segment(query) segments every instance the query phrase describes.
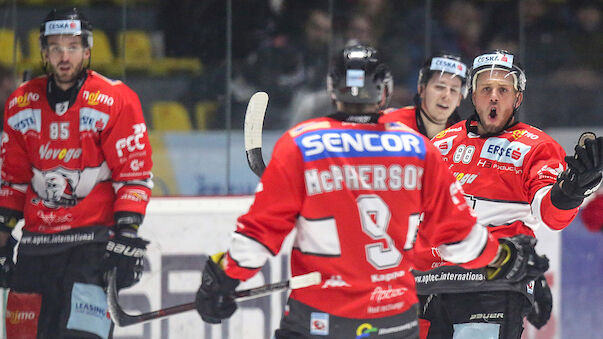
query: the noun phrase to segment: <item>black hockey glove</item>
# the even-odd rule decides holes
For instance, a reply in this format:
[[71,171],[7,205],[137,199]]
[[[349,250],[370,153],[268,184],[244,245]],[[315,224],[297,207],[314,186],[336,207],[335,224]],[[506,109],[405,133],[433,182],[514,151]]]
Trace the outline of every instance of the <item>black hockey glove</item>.
[[6,243],[3,247],[0,247],[0,288],[9,288],[9,281],[14,268],[14,263],[13,258],[14,248],[16,241],[8,234],[8,239]]
[[240,281],[229,277],[219,265],[225,253],[218,253],[208,259],[202,274],[202,280],[201,285],[196,295],[196,307],[202,319],[206,322],[216,324],[221,323],[222,320],[230,317],[237,310],[237,305],[234,299],[233,294]]
[[549,267],[547,256],[540,256],[535,252],[536,238],[527,235],[521,234],[508,238],[503,238],[499,239],[499,252],[497,258],[486,267],[487,280],[504,279],[514,282],[534,279],[544,273]]
[[23,217],[23,213],[18,211],[6,208],[0,207],[0,231],[11,233],[17,224]]
[[535,280],[534,289],[534,303],[532,309],[528,315],[527,320],[538,329],[546,325],[551,315],[553,304],[552,294],[549,286],[544,276],[541,276]]
[[579,206],[585,198],[596,191],[600,185],[602,180],[603,160],[603,137],[596,138],[595,134],[591,132],[585,132],[580,137],[578,143],[575,147],[575,155],[564,158],[568,165],[568,169],[561,173],[551,191],[551,201],[555,207],[565,210],[573,209]]
[[[105,256],[105,272],[110,272],[113,268],[117,267],[116,278],[116,288],[120,289],[132,286],[139,282],[143,271],[143,260],[146,253],[146,247],[150,242],[137,236],[136,231],[142,220],[142,215],[134,213],[122,212],[118,212],[115,217],[116,221],[116,234],[108,241]],[[128,223],[123,221],[136,221],[136,223]],[[123,213],[127,214],[125,218]]]

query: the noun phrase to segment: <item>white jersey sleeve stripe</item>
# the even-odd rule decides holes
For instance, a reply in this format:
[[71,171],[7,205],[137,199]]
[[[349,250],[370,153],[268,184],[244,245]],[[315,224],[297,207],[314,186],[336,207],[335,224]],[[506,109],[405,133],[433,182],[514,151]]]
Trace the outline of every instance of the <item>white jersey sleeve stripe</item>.
[[552,185],[550,185],[542,188],[537,191],[532,201],[531,206],[532,214],[536,220],[533,224],[525,224],[534,230],[540,227],[540,225],[546,225],[549,229],[554,230],[548,226],[543,220],[541,213],[540,214],[542,201],[548,192],[552,189]]
[[465,263],[475,259],[481,254],[487,242],[488,236],[488,231],[482,224],[475,224],[469,234],[462,241],[452,244],[445,244],[438,246],[438,251],[439,249],[442,258],[448,261],[456,263]]
[[298,249],[303,253],[327,256],[341,256],[341,251],[339,238],[335,221],[333,218],[312,220],[300,216],[296,223],[297,232],[293,246]]
[[236,261],[239,266],[252,269],[255,268],[259,268],[263,266],[268,258],[272,255],[267,248],[260,243],[251,238],[245,236],[234,232],[229,251],[230,257]]

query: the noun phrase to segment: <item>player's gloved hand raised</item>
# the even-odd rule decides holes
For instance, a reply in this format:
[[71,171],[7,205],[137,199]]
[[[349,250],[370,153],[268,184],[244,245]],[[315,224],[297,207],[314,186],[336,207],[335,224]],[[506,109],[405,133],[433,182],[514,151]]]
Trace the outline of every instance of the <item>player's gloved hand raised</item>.
[[533,279],[543,274],[549,267],[549,259],[545,256],[540,256],[535,252],[536,238],[527,235],[522,234],[507,238],[503,238],[499,239],[499,252],[497,256],[486,268],[487,280],[504,279],[515,282]]
[[[116,288],[120,289],[132,286],[139,282],[143,271],[143,260],[146,253],[146,248],[149,242],[137,236],[136,231],[138,227],[139,223],[127,223],[123,221],[133,221],[128,218],[119,218],[124,216],[116,214],[116,218],[117,222],[115,235],[108,241],[105,256],[105,272],[110,272],[113,268],[117,267],[116,278]],[[142,216],[138,214],[139,221],[142,222]]]
[[14,268],[14,263],[13,259],[14,247],[17,241],[8,234],[7,236],[8,238],[4,246],[0,247],[0,288],[9,288],[9,280]]
[[197,310],[205,322],[216,324],[221,322],[221,320],[229,318],[237,310],[237,304],[233,297],[235,289],[239,284],[241,280],[230,278],[221,267],[220,263],[224,255],[224,252],[213,255],[208,259],[202,274],[202,280],[201,285],[196,295],[196,306]]
[[553,304],[552,294],[549,286],[544,276],[543,275],[535,280],[534,289],[534,303],[531,311],[527,316],[527,320],[534,326],[539,329],[545,325],[550,318]]
[[603,160],[603,137],[596,137],[594,133],[590,132],[585,132],[580,137],[578,143],[575,147],[575,155],[564,158],[568,165],[568,169],[561,173],[551,191],[551,201],[555,207],[565,210],[576,208],[582,203],[583,199],[596,191],[600,185],[602,180]]

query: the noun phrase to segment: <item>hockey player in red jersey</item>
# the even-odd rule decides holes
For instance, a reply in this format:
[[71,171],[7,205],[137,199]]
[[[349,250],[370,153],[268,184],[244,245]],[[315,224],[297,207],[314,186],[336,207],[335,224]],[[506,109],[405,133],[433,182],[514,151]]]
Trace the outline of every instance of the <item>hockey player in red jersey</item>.
[[[258,272],[268,257],[278,253],[286,235],[296,229],[291,259],[292,276],[320,271],[323,284],[292,290],[276,338],[357,338],[371,335],[383,338],[418,338],[417,301],[408,253],[417,235],[429,239],[446,259],[468,268],[484,266],[490,262],[507,267],[523,262],[524,255],[503,265],[493,258],[506,257],[507,252],[516,253],[513,245],[499,247],[482,225],[478,224],[462,197],[460,185],[448,171],[437,149],[423,136],[400,123],[381,123],[379,109],[385,106],[393,87],[390,73],[373,48],[363,45],[349,46],[335,57],[328,76],[328,89],[336,105],[337,113],[304,122],[287,131],[276,144],[271,160],[260,181],[254,202],[247,213],[238,218],[237,227],[227,252],[214,255],[206,263],[196,301],[198,311],[205,322],[218,323],[231,316],[236,309],[233,292],[241,280],[247,280]],[[517,274],[525,274],[525,270],[517,269]]]
[[[110,80],[89,69],[93,38],[91,25],[76,8],[62,11],[52,10],[41,25],[40,38],[44,65],[49,74],[25,82],[6,101],[1,153],[0,248],[0,281],[10,288],[6,312],[6,338],[108,338],[112,336],[113,325],[107,313],[104,273],[117,267],[117,284],[121,288],[133,285],[141,278],[143,257],[147,242],[137,236],[151,192],[151,149],[139,99],[131,89],[119,81]],[[17,222],[22,219],[24,224],[19,244],[17,263],[13,266],[13,242],[7,241]],[[16,323],[11,315],[32,314]]]
[[[559,144],[541,130],[518,121],[516,114],[523,99],[526,82],[525,74],[513,55],[505,51],[496,51],[475,57],[468,81],[475,114],[468,119],[448,128],[432,140],[463,187],[468,204],[475,210],[479,222],[486,225],[495,237],[500,238],[521,235],[524,247],[535,246],[534,230],[541,226],[560,231],[573,220],[582,201],[600,185],[603,154],[603,138],[592,135],[576,147],[576,155],[568,158]],[[417,273],[416,280],[422,306],[421,318],[430,326],[426,338],[521,338],[524,316],[537,327],[544,326],[550,315],[552,300],[546,281],[542,275],[535,279],[511,279],[504,270],[466,270],[437,258],[437,251],[428,251],[430,256],[433,252],[432,271]],[[545,271],[548,267],[548,261],[536,256],[537,261],[533,269]],[[453,274],[471,273],[475,279],[456,280],[446,278]],[[429,279],[433,275],[444,279]]]
[[417,93],[414,98],[415,105],[401,108],[387,112],[382,119],[383,122],[402,122],[430,139],[448,127],[460,121],[457,109],[466,93],[466,84],[467,68],[465,64],[460,61],[460,57],[442,53],[428,59],[420,69],[417,84]]

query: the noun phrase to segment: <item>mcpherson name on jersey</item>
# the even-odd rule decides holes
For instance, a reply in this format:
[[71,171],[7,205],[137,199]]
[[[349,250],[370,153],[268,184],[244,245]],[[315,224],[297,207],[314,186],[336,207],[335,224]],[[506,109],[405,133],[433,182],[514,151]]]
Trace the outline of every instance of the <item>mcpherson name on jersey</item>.
[[[329,158],[372,158],[413,157],[424,161],[426,151],[423,139],[413,134],[402,131],[383,131],[349,130],[318,130],[303,134],[294,140],[300,149],[305,162],[317,161]],[[325,169],[309,168],[304,171],[307,194],[311,195],[340,190],[344,188],[355,190],[393,191],[406,190],[420,190],[423,171],[421,166],[412,163],[404,165],[397,163],[392,164],[338,165],[332,164]]]

